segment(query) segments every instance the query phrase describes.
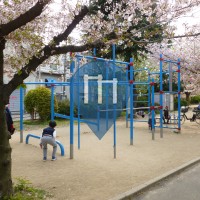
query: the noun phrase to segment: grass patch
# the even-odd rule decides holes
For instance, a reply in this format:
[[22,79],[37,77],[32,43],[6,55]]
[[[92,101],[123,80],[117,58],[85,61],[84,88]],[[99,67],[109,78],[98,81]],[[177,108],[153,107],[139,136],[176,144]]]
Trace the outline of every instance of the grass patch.
[[21,178],[17,178],[17,182],[14,186],[14,195],[9,198],[4,198],[4,200],[42,200],[53,197],[45,191],[44,190],[33,187],[31,183],[27,180]]
[[[34,120],[30,120],[32,119],[28,120],[24,120],[23,123],[23,127],[25,131],[33,130],[42,129],[48,126],[50,120],[42,121],[38,119]],[[65,119],[55,119],[56,123],[57,123],[57,127],[61,127],[68,126],[70,121]],[[14,125],[17,131],[21,130],[20,129],[20,121],[14,121]]]

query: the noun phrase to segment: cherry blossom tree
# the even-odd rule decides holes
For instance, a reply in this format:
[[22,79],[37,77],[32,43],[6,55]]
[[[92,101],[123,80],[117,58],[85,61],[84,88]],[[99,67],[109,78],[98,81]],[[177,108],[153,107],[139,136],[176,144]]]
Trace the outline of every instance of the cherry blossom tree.
[[183,91],[186,95],[186,97],[189,101],[189,96],[191,93],[194,94],[200,94],[200,70],[199,72],[200,66],[199,62],[200,56],[200,48],[199,44],[200,36],[197,36],[193,37],[187,37],[175,39],[172,40],[174,44],[168,44],[163,42],[161,45],[155,44],[151,45],[151,50],[152,54],[149,55],[149,58],[152,62],[149,63],[159,66],[160,65],[154,61],[159,60],[159,54],[162,53],[164,58],[166,59],[170,59],[175,61],[179,58],[181,61],[181,79],[184,87],[184,91]]
[[[11,148],[9,142],[10,137],[7,132],[5,120],[4,107],[8,104],[10,95],[38,66],[52,56],[63,54],[70,52],[80,52],[89,50],[95,47],[100,49],[104,49],[112,43],[120,44],[125,39],[129,45],[137,44],[146,45],[148,43],[161,42],[162,38],[148,39],[156,35],[160,30],[156,30],[150,31],[152,26],[159,25],[163,27],[162,31],[163,37],[174,37],[172,28],[171,30],[168,25],[170,21],[177,18],[184,13],[189,11],[195,6],[199,5],[200,0],[181,0],[177,1],[137,0],[125,0],[121,1],[117,0],[102,0],[78,1],[73,5],[70,0],[1,0],[0,3],[0,67],[0,115],[0,199],[12,195],[11,157]],[[65,45],[68,39],[73,36],[74,30],[80,31],[80,41],[75,41],[68,45]],[[134,26],[140,19],[137,11],[140,12],[141,18],[144,14],[149,23],[145,23],[139,28],[135,29]],[[10,79],[5,83],[6,75]],[[58,1],[60,3],[58,8],[56,7]]]

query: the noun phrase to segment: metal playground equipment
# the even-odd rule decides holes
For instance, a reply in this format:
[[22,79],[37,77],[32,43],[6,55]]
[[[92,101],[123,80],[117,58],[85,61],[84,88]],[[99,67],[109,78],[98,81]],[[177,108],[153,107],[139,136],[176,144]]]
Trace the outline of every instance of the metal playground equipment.
[[[128,109],[130,113],[130,145],[133,145],[134,133],[134,110],[138,109],[133,107],[134,97],[134,86],[137,85],[144,84],[148,86],[148,105],[146,108],[151,111],[152,118],[153,120],[155,116],[155,109],[160,109],[160,134],[163,138],[162,112],[163,107],[162,96],[163,92],[162,85],[162,73],[164,73],[162,69],[162,62],[166,62],[161,57],[160,61],[160,105],[155,107],[154,94],[154,87],[155,81],[149,77],[154,73],[149,73],[148,81],[142,83],[134,81],[133,73],[135,73],[133,59],[131,58],[129,63],[127,62],[117,61],[115,57],[115,45],[112,46],[113,57],[112,60],[107,60],[102,58],[98,58],[94,56],[88,56],[76,55],[72,60],[70,67],[71,78],[69,82],[54,82],[50,83],[51,97],[51,120],[58,117],[70,120],[70,159],[73,159],[74,155],[74,121],[77,121],[78,125],[78,148],[80,149],[80,128],[81,123],[86,123],[100,140],[113,125],[113,144],[114,158],[116,158],[117,132],[116,123],[117,118],[120,116],[122,111],[126,111],[126,118],[128,121]],[[54,112],[54,86],[68,86],[70,90],[70,116],[63,115]],[[23,142],[23,115],[24,111],[23,102],[23,89],[21,86],[20,91],[20,142]],[[180,61],[177,62],[178,70],[177,69],[179,83],[178,90],[178,114],[180,111]],[[152,138],[155,139],[155,125],[152,119]],[[78,113],[77,117],[74,116],[74,106],[78,108]],[[48,84],[45,82],[40,82],[38,83],[24,83],[27,84],[36,84],[41,85]],[[178,130],[180,130],[180,113],[178,116]],[[64,152],[64,147],[60,142],[61,153]],[[86,61],[82,66],[83,59]],[[130,103],[127,102],[130,98]]]

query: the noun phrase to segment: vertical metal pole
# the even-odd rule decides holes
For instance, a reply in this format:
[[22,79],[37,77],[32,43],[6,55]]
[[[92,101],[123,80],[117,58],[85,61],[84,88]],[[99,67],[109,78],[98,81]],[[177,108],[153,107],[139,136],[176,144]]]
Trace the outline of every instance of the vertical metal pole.
[[[170,61],[169,63],[169,93],[171,94],[173,88],[172,87],[172,81],[173,83],[172,78],[172,65]],[[170,96],[169,98],[169,103],[170,101]],[[170,106],[170,105],[169,104],[169,106]]]
[[168,101],[168,105],[166,106],[168,106],[170,111],[171,111],[173,107],[170,105],[172,105],[171,102],[171,97],[173,89],[173,79],[172,68],[172,64],[170,60],[169,62],[169,90]]
[[[80,99],[78,96],[78,149],[80,149]],[[77,57],[78,61],[78,68],[77,66],[78,72],[78,87],[77,85],[78,89],[78,95],[80,95],[80,75],[79,71],[80,63],[80,59],[78,58]]]
[[[108,83],[106,83],[106,130],[108,130],[108,111],[107,111],[109,107],[108,104],[108,98],[109,96],[108,91],[109,93],[108,88]],[[106,80],[108,80],[108,76],[109,70],[108,64],[109,63],[105,62],[106,72]]]
[[162,54],[160,54],[160,138],[163,138],[163,118],[162,120],[163,116],[163,81],[162,76],[163,72],[162,74],[163,68],[163,61]]
[[[116,158],[116,104],[114,101],[113,108],[113,133],[114,131],[113,135],[114,145],[113,143],[114,147],[113,145],[114,149],[114,158]],[[113,63],[114,66],[113,71],[113,77],[114,79],[116,75],[115,73],[116,69],[115,68],[115,54],[116,50],[115,48],[115,44],[113,44],[112,47]],[[113,82],[113,86],[114,88],[114,84]],[[113,97],[114,99],[114,95],[113,93]]]
[[96,48],[94,48],[93,51],[93,55],[95,58],[96,54]]
[[152,140],[156,139],[155,138],[155,109],[154,105],[155,107],[154,96],[154,79],[152,79],[152,85],[151,83],[152,87],[152,93],[151,91],[152,95],[152,108],[151,112],[152,116]]
[[147,87],[148,87],[148,104],[149,110],[148,108],[148,113],[150,113],[151,97],[151,93],[150,80],[150,72],[148,69],[148,83],[149,83]]
[[97,129],[99,132],[100,128],[100,107],[98,105],[97,110]]
[[178,72],[177,70],[178,74],[178,130],[180,133],[181,129],[181,125],[180,121],[181,113],[181,90],[180,92],[181,88],[181,85],[180,87],[181,82],[181,78],[180,69],[181,68],[180,65],[180,59],[178,59],[178,64],[177,62],[178,68]]
[[[64,54],[64,71],[63,82],[66,82],[66,78],[67,68],[67,56],[68,55]],[[63,86],[63,97],[66,93],[66,92],[65,89],[66,91],[66,87],[64,84]]]
[[23,143],[23,121],[24,107],[24,90],[21,86],[20,89],[20,143]]
[[130,61],[130,145],[133,145],[133,58],[131,58]]
[[[129,97],[128,92],[129,94],[129,90],[128,86],[130,85],[126,84],[126,128],[128,128],[128,112],[127,108],[129,107],[128,102]],[[126,80],[128,84],[128,71],[129,73],[128,69],[128,65],[125,67],[127,68],[126,73]]]
[[51,85],[51,120],[54,120],[54,85]]
[[73,97],[74,91],[74,79],[73,75],[74,67],[75,64],[73,60],[70,66],[70,72],[71,76],[70,81],[70,159],[73,159],[74,141],[74,95]]

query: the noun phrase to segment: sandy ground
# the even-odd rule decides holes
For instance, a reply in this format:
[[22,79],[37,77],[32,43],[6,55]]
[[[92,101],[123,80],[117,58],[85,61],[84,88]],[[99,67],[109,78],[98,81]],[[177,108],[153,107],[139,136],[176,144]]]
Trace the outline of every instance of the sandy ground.
[[135,123],[134,127],[134,145],[130,146],[129,135],[129,130],[125,125],[125,121],[117,121],[117,158],[113,159],[113,131],[112,127],[104,137],[100,140],[92,133],[86,124],[81,124],[81,150],[77,149],[77,126],[74,127],[75,132],[74,141],[74,159],[69,159],[69,127],[57,127],[58,140],[61,141],[65,148],[65,156],[60,156],[60,149],[58,146],[57,156],[58,160],[54,162],[50,160],[52,148],[48,149],[49,156],[47,162],[42,162],[42,151],[39,147],[39,140],[34,138],[29,139],[29,144],[25,144],[26,134],[31,133],[37,135],[41,135],[41,130],[35,130],[24,132],[24,143],[20,143],[20,138],[19,133],[15,133],[11,140],[11,145],[13,149],[12,156],[13,165],[12,170],[13,181],[18,177],[24,178],[30,180],[34,186],[44,189],[53,195],[53,199],[58,200],[107,200],[162,174],[191,160],[200,156],[200,126],[195,123],[187,121],[182,127],[181,134],[176,134],[170,129],[164,129],[164,138],[160,138],[160,130],[156,128],[155,140],[153,140],[146,123]]

